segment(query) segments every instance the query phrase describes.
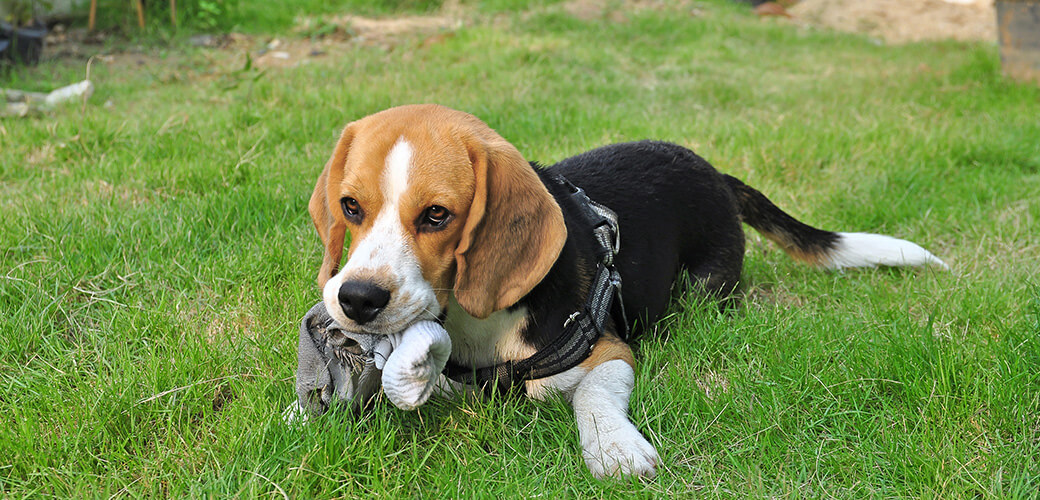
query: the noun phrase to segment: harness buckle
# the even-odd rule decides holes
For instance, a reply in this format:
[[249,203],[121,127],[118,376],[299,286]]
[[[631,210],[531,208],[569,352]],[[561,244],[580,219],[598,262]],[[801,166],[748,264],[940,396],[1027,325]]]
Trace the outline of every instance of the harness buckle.
[[570,324],[577,320],[581,315],[583,311],[577,311],[573,313],[564,321],[563,328],[565,329],[570,326]]

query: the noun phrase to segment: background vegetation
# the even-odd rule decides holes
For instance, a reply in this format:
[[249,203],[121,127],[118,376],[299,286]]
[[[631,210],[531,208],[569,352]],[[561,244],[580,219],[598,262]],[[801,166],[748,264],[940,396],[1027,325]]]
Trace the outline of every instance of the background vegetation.
[[[898,46],[756,18],[731,2],[610,2],[601,15],[581,18],[559,2],[452,5],[405,1],[362,10],[368,15],[443,14],[460,18],[461,26],[440,38],[407,34],[380,45],[349,40],[294,68],[262,67],[252,62],[269,38],[306,40],[288,32],[298,14],[357,13],[363,2],[235,2],[212,28],[258,33],[248,49],[202,49],[153,31],[154,44],[128,51],[112,44],[90,70],[98,91],[84,104],[0,125],[0,496],[204,495],[280,496],[511,497],[746,496],[1033,497],[1040,488],[1040,231],[1040,89],[1003,79],[995,45],[936,42]],[[410,414],[384,403],[360,418],[336,412],[301,430],[284,426],[279,414],[293,399],[297,322],[320,295],[313,282],[321,250],[305,208],[309,194],[342,124],[391,105],[434,101],[481,116],[531,159],[548,163],[608,142],[653,138],[679,142],[759,189],[801,219],[829,229],[879,232],[918,241],[951,264],[952,273],[932,269],[819,272],[799,266],[752,233],[747,254],[745,300],[730,312],[685,296],[641,347],[632,418],[663,456],[657,480],[595,481],[585,470],[570,409],[562,402],[437,400]],[[61,58],[0,74],[0,85],[43,89],[83,79],[83,60]]]

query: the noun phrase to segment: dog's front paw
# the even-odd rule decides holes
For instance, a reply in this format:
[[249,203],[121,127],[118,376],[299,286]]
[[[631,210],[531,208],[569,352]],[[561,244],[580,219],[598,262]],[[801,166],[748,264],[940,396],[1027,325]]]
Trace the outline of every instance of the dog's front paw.
[[[440,324],[432,321],[419,321],[397,335],[390,336],[376,348],[375,359],[376,367],[382,369],[382,380],[384,393],[393,404],[404,411],[413,410],[425,403],[436,388],[440,375],[451,353],[451,342],[447,332]],[[391,348],[392,352],[388,356],[386,352]]]
[[656,473],[655,468],[659,460],[656,449],[648,442],[630,422],[626,422],[627,426],[623,426],[611,432],[599,432],[595,440],[584,447],[583,454],[585,462],[594,476],[600,479],[610,476],[619,477],[632,475],[650,478],[654,477]]

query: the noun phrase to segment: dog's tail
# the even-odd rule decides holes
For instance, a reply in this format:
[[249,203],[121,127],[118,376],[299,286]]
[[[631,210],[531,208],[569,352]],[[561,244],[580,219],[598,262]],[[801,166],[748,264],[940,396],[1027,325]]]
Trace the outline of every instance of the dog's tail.
[[852,267],[901,266],[918,266],[932,264],[949,269],[943,261],[915,243],[887,236],[867,233],[846,233],[821,230],[800,222],[781,210],[760,192],[729,175],[724,176],[737,201],[742,221],[778,245],[793,258],[799,261],[822,268],[837,269]]

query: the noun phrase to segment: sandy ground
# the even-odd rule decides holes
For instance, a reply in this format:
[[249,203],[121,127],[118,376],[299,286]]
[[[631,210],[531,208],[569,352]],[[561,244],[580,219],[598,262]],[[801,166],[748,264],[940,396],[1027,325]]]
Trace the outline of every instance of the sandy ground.
[[[775,0],[754,10],[759,16],[775,16],[791,18],[795,23],[804,23],[841,31],[863,33],[891,43],[902,43],[918,41],[952,39],[966,41],[996,41],[996,24],[993,0],[800,0]],[[644,10],[671,10],[696,15],[701,10],[697,2],[686,0],[569,0],[562,4],[563,10],[574,17],[584,20],[607,19],[619,22],[624,21],[626,13]]]
[[[350,15],[301,18],[290,34],[282,38],[268,38],[236,34],[194,36],[192,43],[200,47],[223,50],[212,51],[213,55],[248,53],[256,67],[292,67],[342,51],[354,44],[374,45],[392,49],[401,43],[436,44],[452,37],[465,23],[466,13],[453,0],[448,0],[438,14],[378,19]],[[943,39],[997,41],[993,0],[803,0],[781,11],[793,21],[837,30],[864,33],[890,43]],[[703,6],[694,0],[568,0],[556,6],[576,18],[587,20],[604,19],[624,23],[627,14],[647,10],[666,10],[697,17],[704,13]],[[84,58],[105,42],[105,33],[87,33],[83,30],[65,31],[59,27],[48,36],[46,57]],[[130,48],[101,56],[101,62],[134,65],[147,65],[152,59],[146,50]],[[779,0],[785,6],[798,0]]]
[[789,9],[790,14],[800,21],[841,31],[864,33],[891,43],[904,43],[917,41],[950,39],[966,41],[997,41],[995,12],[992,0],[803,0]]

